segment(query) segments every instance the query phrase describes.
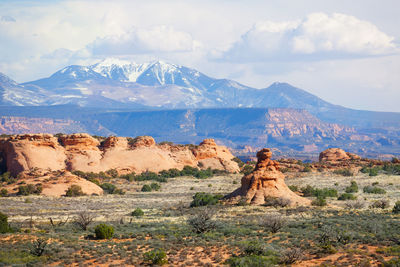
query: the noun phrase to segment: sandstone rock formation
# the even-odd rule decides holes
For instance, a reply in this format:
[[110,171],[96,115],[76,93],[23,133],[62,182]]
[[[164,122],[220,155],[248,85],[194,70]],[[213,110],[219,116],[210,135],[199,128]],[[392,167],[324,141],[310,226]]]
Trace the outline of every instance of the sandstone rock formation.
[[346,160],[356,160],[361,158],[357,155],[352,153],[346,152],[342,149],[338,148],[329,148],[320,153],[319,157],[319,161],[322,162],[336,162]]
[[236,200],[244,197],[247,203],[259,205],[265,203],[265,199],[269,197],[278,198],[284,198],[290,200],[290,205],[294,206],[299,205],[308,205],[312,202],[305,198],[299,196],[290,190],[285,183],[283,173],[279,171],[279,163],[275,161],[271,160],[272,153],[270,149],[264,148],[257,153],[258,160],[255,168],[253,172],[243,177],[240,185],[242,186],[226,197],[227,199]]
[[[41,194],[42,195],[57,197],[64,196],[66,192],[71,185],[77,185],[81,187],[83,193],[89,196],[92,195],[103,195],[103,189],[97,185],[87,180],[77,176],[67,171],[49,172],[45,172],[38,170],[33,171],[24,173],[20,179],[23,179],[25,185],[30,185],[28,184],[36,185],[40,184],[43,188]],[[2,185],[10,194],[17,194],[19,185],[17,182],[13,184]]]
[[226,147],[216,145],[213,139],[207,139],[198,146],[170,145],[157,145],[152,137],[138,137],[134,139],[121,137],[109,137],[101,141],[87,134],[79,134],[63,135],[58,137],[48,134],[27,134],[25,135],[17,135],[0,139],[0,155],[6,162],[6,168],[14,177],[22,172],[36,168],[37,169],[53,171],[62,170],[92,172],[100,172],[115,169],[120,173],[141,173],[147,171],[157,172],[173,168],[181,169],[186,165],[205,169],[210,168],[225,170],[232,172],[238,172],[239,168],[236,162],[232,161],[234,157]]

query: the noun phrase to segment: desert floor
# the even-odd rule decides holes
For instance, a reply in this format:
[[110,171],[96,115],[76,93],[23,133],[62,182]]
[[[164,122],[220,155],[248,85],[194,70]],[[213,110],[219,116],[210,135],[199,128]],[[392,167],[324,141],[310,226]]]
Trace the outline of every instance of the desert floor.
[[[84,196],[59,198],[40,196],[8,197],[0,198],[0,212],[7,214],[11,226],[21,230],[0,235],[0,264],[27,264],[61,266],[67,265],[80,266],[90,265],[107,266],[149,265],[155,262],[145,258],[144,252],[158,250],[166,252],[167,264],[171,266],[267,266],[288,265],[295,260],[294,266],[377,266],[381,264],[388,266],[397,266],[395,262],[400,254],[400,215],[391,212],[395,202],[400,200],[400,176],[380,175],[371,177],[366,174],[348,177],[322,173],[300,173],[286,179],[286,183],[300,188],[310,185],[316,188],[336,189],[340,196],[354,179],[358,185],[357,200],[339,200],[335,197],[327,197],[327,206],[320,207],[316,206],[301,208],[217,204],[205,207],[189,207],[195,193],[202,192],[224,195],[239,187],[242,175],[236,174],[200,179],[189,177],[169,178],[167,182],[162,183],[159,191],[141,192],[142,186],[151,182],[130,182],[119,178],[109,181],[125,191],[125,195]],[[211,214],[214,227],[203,233],[197,233],[188,221],[203,213]],[[115,230],[113,238],[108,240],[93,239],[95,225],[105,223],[113,226]],[[91,215],[94,219],[85,232],[73,223],[79,211]],[[41,257],[30,254],[32,242],[43,237],[47,243],[46,249]],[[363,188],[372,184],[385,190],[384,194],[363,193]],[[271,219],[283,225],[276,232],[271,230]],[[131,216],[131,212],[137,208],[143,209],[144,215],[139,217]],[[385,207],[370,207],[377,201],[386,201]]]

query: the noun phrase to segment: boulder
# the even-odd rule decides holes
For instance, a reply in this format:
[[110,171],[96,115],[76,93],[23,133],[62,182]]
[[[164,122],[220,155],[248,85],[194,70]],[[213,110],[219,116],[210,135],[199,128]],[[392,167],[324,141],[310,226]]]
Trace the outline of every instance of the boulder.
[[243,177],[241,181],[241,187],[236,190],[227,196],[225,198],[234,202],[242,198],[244,198],[247,203],[251,204],[260,205],[265,203],[266,198],[282,198],[290,200],[290,206],[306,205],[310,205],[311,201],[298,195],[290,190],[285,183],[283,173],[279,171],[279,163],[275,161],[271,160],[272,153],[270,149],[264,148],[257,153],[257,163],[253,172]]

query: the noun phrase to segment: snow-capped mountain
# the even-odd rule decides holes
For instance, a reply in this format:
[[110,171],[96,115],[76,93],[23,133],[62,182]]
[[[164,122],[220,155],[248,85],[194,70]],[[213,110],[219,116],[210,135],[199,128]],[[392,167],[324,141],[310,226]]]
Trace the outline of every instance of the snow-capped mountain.
[[[284,83],[276,83],[265,89],[257,89],[246,86],[232,80],[212,78],[194,69],[159,61],[144,63],[137,63],[111,58],[89,66],[70,65],[60,70],[49,77],[18,85],[14,83],[10,85],[20,89],[13,91],[18,92],[19,102],[16,95],[10,105],[42,105],[75,104],[84,107],[131,108],[146,107],[169,108],[252,107],[281,107],[304,108],[315,114],[320,111],[336,107],[305,91]],[[37,93],[39,97],[31,96],[32,91]]]
[[0,72],[0,105],[5,106],[14,106],[37,105],[47,105],[48,96],[46,93],[46,91],[40,88],[27,88],[19,84],[7,76]]

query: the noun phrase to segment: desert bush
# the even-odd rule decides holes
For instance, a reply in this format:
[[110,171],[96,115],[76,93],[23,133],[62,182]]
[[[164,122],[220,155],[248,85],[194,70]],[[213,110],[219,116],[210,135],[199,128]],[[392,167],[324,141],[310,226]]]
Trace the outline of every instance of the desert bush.
[[363,192],[365,193],[374,194],[384,194],[387,192],[384,189],[376,186],[366,186],[363,188]]
[[133,212],[132,210],[131,216],[138,217],[140,217],[144,215],[144,213],[142,209],[138,208],[136,208]]
[[376,168],[372,168],[370,169],[369,170],[369,176],[377,176],[378,174],[378,169]]
[[243,175],[247,175],[249,174],[254,170],[254,166],[249,164],[247,164],[241,169],[241,173],[245,174]]
[[115,169],[110,169],[105,172],[108,176],[109,176],[113,178],[117,178],[118,176],[118,171]]
[[219,200],[223,197],[222,195],[218,194],[215,195],[203,192],[198,192],[193,196],[193,200],[190,205],[190,207],[196,207],[203,206],[214,205],[218,204]]
[[237,163],[240,169],[241,168],[243,167],[245,163],[240,159],[237,157],[235,157],[231,160]]
[[42,238],[38,238],[30,244],[30,248],[29,250],[30,254],[35,255],[33,256],[38,256],[38,257],[42,256],[45,251],[48,244],[47,240]]
[[294,185],[290,185],[288,186],[291,191],[295,192],[299,192],[299,190],[298,186]]
[[10,172],[5,172],[0,175],[0,182],[4,182],[8,184],[10,184],[16,181],[17,180],[13,177],[12,177]]
[[280,260],[279,263],[281,264],[288,265],[292,264],[303,259],[304,252],[299,248],[289,248],[281,252]]
[[353,172],[349,169],[337,169],[339,170],[334,170],[333,173],[338,175],[345,176],[353,176]]
[[245,242],[242,249],[242,254],[247,256],[252,255],[262,255],[266,256],[270,255],[274,255],[276,252],[274,249],[265,243],[257,240],[250,240],[252,241]]
[[29,185],[22,185],[18,187],[18,190],[17,195],[21,195],[25,196],[33,194],[40,194],[42,191],[42,185],[40,184],[35,185],[31,184],[27,184]]
[[264,206],[281,207],[286,207],[291,205],[291,200],[287,198],[281,197],[277,198],[273,197],[266,197],[265,200]]
[[82,190],[82,188],[78,185],[71,185],[66,192],[65,196],[66,195],[68,197],[72,197],[83,196],[85,195]]
[[0,190],[0,197],[7,197],[8,196],[8,192],[7,189],[3,188]]
[[279,260],[277,256],[264,256],[254,255],[250,255],[248,256],[234,256],[225,261],[226,264],[232,267],[252,267],[252,266],[256,267],[261,266],[259,267],[268,266],[275,266],[278,264]]
[[161,249],[156,249],[147,252],[143,254],[144,261],[152,265],[163,265],[168,263],[168,261],[166,253]]
[[147,184],[146,184],[142,186],[141,191],[144,192],[151,192],[152,190],[151,186]]
[[357,193],[358,191],[358,186],[356,182],[357,181],[351,181],[351,185],[345,188],[345,192],[348,193]]
[[8,223],[8,216],[5,214],[0,212],[0,234],[3,233],[7,233],[11,231],[11,229]]
[[161,187],[160,184],[156,183],[151,183],[150,186],[153,191],[157,191],[160,190]]
[[400,214],[400,201],[397,201],[394,206],[392,210],[392,213],[396,214]]
[[313,200],[311,204],[314,206],[326,206],[327,204],[327,203],[325,198],[321,196],[319,196],[314,200]]
[[249,204],[246,197],[241,197],[237,203],[237,206],[246,206],[250,205],[250,202]]
[[310,166],[308,165],[304,166],[304,167],[302,171],[303,172],[311,172],[312,170]]
[[347,201],[345,204],[346,208],[353,209],[360,209],[364,208],[365,204],[363,202],[359,201]]
[[303,193],[303,196],[307,197],[311,196],[318,197],[326,198],[327,197],[337,197],[338,195],[338,193],[336,189],[326,188],[321,189],[315,188],[309,185],[308,185],[305,187],[301,188],[301,193]]
[[114,185],[110,183],[104,183],[99,186],[107,193],[110,194],[117,194],[122,195],[126,193],[123,190],[119,189]]
[[243,246],[242,250],[242,254],[238,256],[234,256],[228,259],[225,263],[231,266],[239,267],[246,266],[276,266],[279,262],[279,258],[275,249],[264,243],[255,240],[253,241],[246,242]]
[[97,239],[110,239],[113,237],[114,233],[114,227],[110,225],[104,224],[100,224],[95,227],[95,234]]
[[357,199],[357,196],[356,196],[351,193],[345,193],[341,194],[338,198],[338,200],[353,200]]
[[92,223],[95,217],[96,216],[92,215],[86,211],[81,211],[83,212],[78,213],[74,220],[74,224],[83,230],[86,231],[88,226]]
[[389,207],[389,201],[387,200],[377,200],[373,202],[370,206],[370,208],[376,208],[385,209]]
[[211,210],[206,208],[198,211],[198,213],[192,217],[190,217],[187,221],[190,226],[191,226],[193,231],[198,234],[210,231],[216,228],[217,224],[215,220],[213,218],[215,213]]
[[274,233],[277,233],[282,227],[286,225],[286,219],[285,219],[280,215],[266,215],[260,219],[260,226],[264,227],[267,231]]
[[398,258],[393,258],[387,261],[383,261],[381,264],[382,267],[396,267],[400,266],[400,257],[396,257]]

